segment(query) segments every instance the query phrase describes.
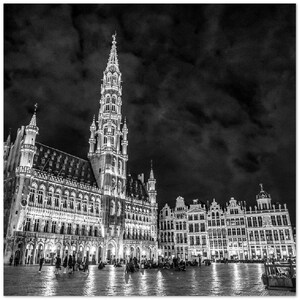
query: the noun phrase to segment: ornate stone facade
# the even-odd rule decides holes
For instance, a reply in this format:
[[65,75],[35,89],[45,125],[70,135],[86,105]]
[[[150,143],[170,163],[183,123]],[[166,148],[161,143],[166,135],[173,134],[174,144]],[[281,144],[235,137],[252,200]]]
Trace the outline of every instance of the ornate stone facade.
[[88,258],[90,262],[97,263],[101,260],[125,259],[130,256],[145,257],[157,260],[157,205],[154,173],[151,165],[149,181],[145,182],[143,173],[136,178],[127,173],[127,163],[128,129],[121,113],[122,100],[121,73],[119,69],[115,36],[113,36],[112,46],[107,66],[103,74],[103,81],[101,88],[100,108],[97,118],[97,126],[94,118],[90,128],[88,161],[36,142],[38,132],[36,110],[29,125],[18,130],[16,141],[11,143],[10,136],[4,144],[4,207],[5,263],[11,255],[19,258],[20,263],[38,263],[40,256],[44,255],[48,263],[59,253],[62,258],[66,253],[75,254],[78,260]]
[[[288,210],[285,204],[283,205],[277,204],[276,206],[271,204],[271,196],[263,190],[262,184],[261,190],[256,197],[257,205],[253,210],[250,206],[247,211],[245,202],[237,201],[232,197],[225,207],[221,207],[214,199],[210,204],[198,203],[198,200],[193,200],[193,204],[189,206],[185,205],[182,197],[177,198],[175,209],[171,209],[167,204],[160,212],[159,227],[159,246],[162,257],[178,256],[183,259],[193,260],[198,258],[221,259],[225,258],[242,260],[253,259],[261,259],[273,257],[282,259],[296,254],[296,247],[294,239]],[[170,228],[174,228],[174,236],[169,233]],[[188,233],[188,242],[184,240],[185,233]],[[184,223],[186,219],[187,225],[187,230],[185,230]]]

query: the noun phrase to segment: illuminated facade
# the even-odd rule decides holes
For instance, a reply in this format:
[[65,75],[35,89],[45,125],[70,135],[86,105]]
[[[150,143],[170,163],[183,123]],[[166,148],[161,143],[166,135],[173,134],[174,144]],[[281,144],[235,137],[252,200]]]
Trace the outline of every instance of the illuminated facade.
[[66,251],[74,253],[80,261],[87,257],[95,264],[101,260],[126,259],[127,256],[135,256],[140,260],[142,255],[147,258],[157,259],[157,222],[156,183],[151,165],[149,181],[145,182],[143,173],[137,177],[127,174],[127,166],[128,128],[121,115],[122,97],[121,75],[118,62],[115,36],[114,36],[107,66],[103,74],[103,82],[101,86],[100,108],[97,117],[97,126],[94,118],[90,128],[88,161],[42,144],[36,141],[39,130],[37,126],[37,118],[35,110],[29,125],[18,130],[15,142],[11,143],[10,136],[4,144],[4,213],[5,263],[11,255],[19,258],[20,263],[38,263],[40,256],[44,255],[47,261],[51,261],[56,254],[64,255]]
[[[261,184],[261,190],[256,197],[257,205],[254,210],[250,207],[246,210],[246,203],[231,198],[225,207],[221,207],[214,199],[208,206],[195,200],[189,207],[185,206],[183,198],[180,197],[180,205],[176,202],[175,210],[172,210],[167,204],[160,213],[159,226],[160,247],[162,256],[168,256],[173,255],[192,260],[198,257],[213,259],[221,259],[240,260],[269,258],[271,257],[283,259],[296,254],[296,247],[293,235],[289,214],[286,205],[272,205],[270,195],[264,191]],[[183,211],[184,218],[187,222],[187,230],[182,232],[182,237],[186,232],[188,236],[188,243],[177,244],[178,239],[174,239],[175,250],[170,252],[166,250],[171,248],[173,243],[162,237],[168,236],[168,231],[164,225],[166,222],[177,224],[182,221],[182,216],[174,211]],[[186,251],[175,251],[180,247]],[[178,232],[175,228],[175,238]]]
[[174,225],[174,215],[172,210],[168,205],[167,203],[163,208],[160,213],[160,224],[159,226],[160,230],[160,234],[159,239],[160,243],[161,255],[165,257],[170,257],[175,254],[175,250]]
[[189,253],[188,258],[190,260],[194,260],[200,255],[206,256],[209,251],[208,236],[207,218],[206,209],[204,204],[199,203],[196,198],[191,205],[188,211],[188,239],[189,243],[188,252]]

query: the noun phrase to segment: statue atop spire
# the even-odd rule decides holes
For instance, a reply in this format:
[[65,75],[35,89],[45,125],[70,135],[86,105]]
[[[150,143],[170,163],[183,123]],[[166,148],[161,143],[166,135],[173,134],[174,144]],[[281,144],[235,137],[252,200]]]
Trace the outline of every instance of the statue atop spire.
[[263,190],[263,184],[261,182],[259,185],[261,189],[262,192]]
[[120,72],[119,69],[118,59],[117,54],[117,50],[116,43],[117,45],[116,38],[116,31],[115,34],[112,35],[112,45],[109,58],[108,61],[107,68],[106,66],[106,71],[110,71],[113,72],[115,71]]

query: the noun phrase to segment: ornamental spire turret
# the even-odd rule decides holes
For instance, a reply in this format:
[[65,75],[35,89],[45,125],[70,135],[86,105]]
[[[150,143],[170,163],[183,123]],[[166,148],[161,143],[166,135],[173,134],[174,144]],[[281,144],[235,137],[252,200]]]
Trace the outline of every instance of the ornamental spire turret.
[[151,161],[151,166],[150,175],[150,179],[154,179],[153,165],[152,159]]
[[36,126],[36,111],[38,106],[37,102],[34,106],[34,113],[32,117],[29,125],[32,126]]
[[156,188],[156,179],[154,177],[153,166],[152,161],[151,159],[151,163],[150,176],[148,180],[147,188],[150,200],[154,203],[155,201],[156,203],[156,193],[157,195]]
[[271,195],[266,192],[263,188],[263,184],[261,183],[259,184],[260,188],[260,192],[256,195],[256,199],[258,207],[258,209],[271,209]]
[[95,137],[96,128],[95,119],[95,115],[94,115],[92,124],[91,124],[90,128],[90,132],[91,132],[89,141],[90,147],[88,156],[92,155],[94,153],[95,149],[96,140]]
[[31,168],[33,164],[33,158],[35,154],[36,150],[35,144],[36,136],[38,133],[39,129],[36,125],[36,118],[37,102],[35,105],[34,113],[29,124],[29,125],[26,126],[25,130],[26,134],[24,140],[24,141],[21,147],[21,151],[20,166],[23,167],[27,167]]

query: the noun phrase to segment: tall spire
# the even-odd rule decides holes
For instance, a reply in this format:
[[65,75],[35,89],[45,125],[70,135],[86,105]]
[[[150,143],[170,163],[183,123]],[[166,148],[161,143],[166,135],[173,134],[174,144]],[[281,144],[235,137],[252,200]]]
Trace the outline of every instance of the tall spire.
[[9,128],[9,133],[6,141],[6,145],[9,146],[11,142],[11,128]]
[[38,105],[39,104],[35,103],[34,108],[34,113],[31,120],[29,125],[34,126],[36,126],[36,112]]
[[117,50],[116,43],[117,45],[116,39],[116,35],[118,34],[114,33],[116,34],[112,35],[113,40],[112,41],[112,45],[109,58],[108,61],[107,68],[106,66],[106,71],[115,71],[119,72],[119,67],[117,54]]
[[152,159],[151,161],[151,166],[150,175],[150,179],[154,179],[153,165]]

